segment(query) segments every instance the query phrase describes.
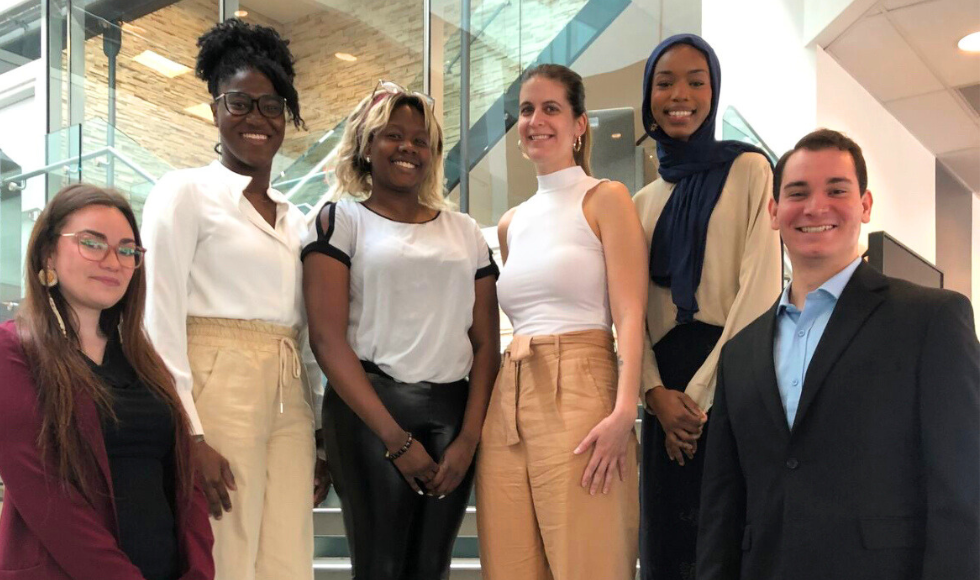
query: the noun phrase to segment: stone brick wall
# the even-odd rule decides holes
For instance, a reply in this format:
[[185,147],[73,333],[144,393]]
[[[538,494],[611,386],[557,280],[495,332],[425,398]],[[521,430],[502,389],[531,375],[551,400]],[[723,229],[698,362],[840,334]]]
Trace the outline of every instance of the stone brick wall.
[[[289,40],[296,62],[297,86],[308,131],[295,130],[289,125],[277,171],[304,152],[327,131],[335,126],[382,77],[420,91],[422,87],[423,14],[421,0],[360,0],[355,12],[326,8],[285,24],[273,21],[243,3],[241,7],[249,11],[248,20],[274,27]],[[190,73],[169,79],[131,59],[148,48],[192,69],[197,52],[196,39],[217,20],[217,3],[212,0],[182,0],[127,25],[117,63],[117,127],[153,156],[173,167],[189,167],[209,163],[215,156],[212,148],[218,137],[214,124],[184,112],[186,107],[211,101],[204,84]],[[480,34],[471,47],[471,121],[476,121],[503,90],[580,9],[586,0],[487,0],[476,5],[472,22],[473,34]],[[459,53],[458,5],[450,3],[436,29],[442,32],[432,43],[443,43],[443,68],[434,96],[439,100],[449,147],[457,142],[459,131],[459,62],[449,66]],[[86,44],[85,117],[107,119],[107,63],[101,36],[90,39]],[[340,61],[333,54],[346,51],[359,57],[355,62]],[[99,135],[89,134],[86,146],[98,146]]]

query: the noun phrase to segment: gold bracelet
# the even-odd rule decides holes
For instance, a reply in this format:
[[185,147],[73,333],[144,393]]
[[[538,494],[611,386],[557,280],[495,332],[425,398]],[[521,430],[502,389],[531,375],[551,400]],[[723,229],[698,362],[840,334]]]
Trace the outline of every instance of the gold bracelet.
[[405,453],[413,443],[414,439],[412,434],[408,432],[407,440],[403,446],[395,453],[391,453],[386,449],[384,454],[386,459],[393,461],[397,459]]

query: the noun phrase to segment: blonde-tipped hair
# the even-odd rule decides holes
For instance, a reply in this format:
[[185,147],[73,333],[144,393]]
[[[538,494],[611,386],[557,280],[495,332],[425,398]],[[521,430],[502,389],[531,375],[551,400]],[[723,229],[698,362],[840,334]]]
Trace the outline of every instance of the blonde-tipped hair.
[[388,124],[393,112],[402,105],[411,106],[422,113],[429,136],[429,145],[431,156],[428,173],[421,184],[418,196],[421,205],[437,210],[453,209],[444,194],[443,177],[443,134],[441,126],[431,107],[425,100],[410,94],[399,94],[381,93],[379,102],[373,103],[371,94],[360,101],[348,118],[342,139],[336,151],[336,183],[332,186],[331,198],[335,200],[348,196],[362,201],[370,197],[372,188],[370,164],[366,160],[372,138]]

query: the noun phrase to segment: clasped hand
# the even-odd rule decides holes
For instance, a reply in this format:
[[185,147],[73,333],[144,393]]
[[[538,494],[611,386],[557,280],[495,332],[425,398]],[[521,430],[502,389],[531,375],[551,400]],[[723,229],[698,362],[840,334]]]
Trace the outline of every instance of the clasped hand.
[[685,392],[670,390],[660,387],[649,391],[646,396],[648,406],[652,409],[665,433],[665,446],[669,458],[683,466],[685,462],[685,456],[689,459],[693,459],[707,416],[694,401]]

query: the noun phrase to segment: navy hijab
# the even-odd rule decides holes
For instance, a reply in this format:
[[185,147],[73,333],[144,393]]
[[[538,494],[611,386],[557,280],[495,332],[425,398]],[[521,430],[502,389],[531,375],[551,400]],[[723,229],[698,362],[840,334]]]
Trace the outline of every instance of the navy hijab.
[[[695,295],[701,279],[709,220],[717,202],[735,158],[743,152],[756,152],[765,155],[760,149],[740,141],[717,141],[714,137],[721,82],[721,73],[718,59],[711,47],[699,35],[681,34],[666,39],[654,49],[647,61],[644,75],[643,120],[647,134],[656,141],[660,176],[676,185],[655,227],[651,243],[650,278],[656,285],[671,288],[672,300],[677,307],[676,321],[680,324],[692,322],[699,309]],[[699,50],[707,60],[712,91],[710,111],[701,126],[685,141],[674,139],[655,123],[651,110],[651,91],[656,63],[662,55],[677,44],[687,44]]]

